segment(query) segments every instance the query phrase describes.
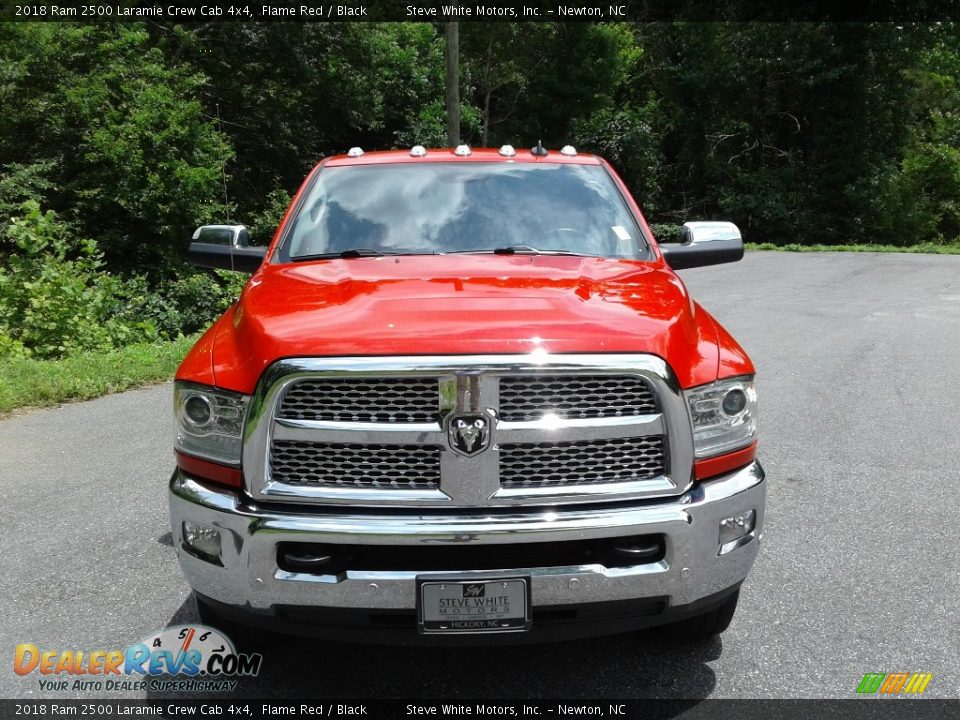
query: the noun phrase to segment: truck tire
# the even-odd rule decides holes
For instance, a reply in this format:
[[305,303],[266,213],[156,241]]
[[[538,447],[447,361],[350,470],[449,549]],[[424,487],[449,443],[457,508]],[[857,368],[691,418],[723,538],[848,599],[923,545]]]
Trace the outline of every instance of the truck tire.
[[698,643],[706,642],[721,634],[729,627],[737,607],[739,596],[739,589],[728,597],[723,604],[704,613],[664,626],[663,631],[673,639],[685,642]]

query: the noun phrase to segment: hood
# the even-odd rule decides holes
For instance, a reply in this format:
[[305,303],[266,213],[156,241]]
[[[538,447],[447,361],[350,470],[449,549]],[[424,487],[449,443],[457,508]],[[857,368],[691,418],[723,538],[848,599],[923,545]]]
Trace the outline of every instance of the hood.
[[717,332],[712,318],[691,300],[681,280],[661,264],[616,259],[551,256],[448,255],[381,257],[263,266],[249,281],[238,303],[205,336],[209,365],[216,385],[250,393],[264,368],[280,358],[302,356],[493,354],[554,353],[653,353],[667,360],[684,387],[715,380],[718,368]]

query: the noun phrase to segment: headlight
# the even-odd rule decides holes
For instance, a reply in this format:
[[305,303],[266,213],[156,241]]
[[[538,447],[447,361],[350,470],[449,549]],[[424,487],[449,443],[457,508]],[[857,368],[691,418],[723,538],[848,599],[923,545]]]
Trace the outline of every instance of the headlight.
[[701,459],[733,451],[750,445],[757,435],[757,400],[753,377],[739,377],[719,381],[684,391],[693,424],[695,457]]
[[188,454],[228,465],[239,465],[241,461],[242,433],[248,397],[203,385],[177,381],[175,385],[176,449]]

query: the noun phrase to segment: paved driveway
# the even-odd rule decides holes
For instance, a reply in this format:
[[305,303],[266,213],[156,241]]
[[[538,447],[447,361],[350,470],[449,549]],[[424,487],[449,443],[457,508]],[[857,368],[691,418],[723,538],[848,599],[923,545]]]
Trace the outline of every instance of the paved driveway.
[[[693,295],[743,343],[759,368],[763,457],[770,491],[764,549],[744,590],[735,622],[723,638],[703,648],[673,647],[650,635],[617,637],[547,646],[462,651],[357,647],[286,638],[267,639],[262,676],[239,685],[238,696],[427,697],[851,697],[859,678],[867,671],[923,671],[935,674],[926,695],[960,697],[960,630],[956,621],[960,589],[960,391],[960,257],[907,255],[754,253],[738,264],[683,272]],[[192,598],[178,570],[167,527],[165,486],[172,464],[169,384],[0,420],[0,547],[0,697],[40,697],[36,676],[21,679],[11,671],[14,644],[28,641],[50,649],[122,648],[168,623],[195,621]]]

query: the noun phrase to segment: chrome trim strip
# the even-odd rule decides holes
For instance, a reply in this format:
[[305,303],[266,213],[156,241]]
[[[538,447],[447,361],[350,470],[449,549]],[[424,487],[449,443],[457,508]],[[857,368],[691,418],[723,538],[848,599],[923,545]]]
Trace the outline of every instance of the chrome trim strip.
[[420,433],[443,432],[439,423],[399,423],[339,421],[324,421],[282,418],[277,417],[274,422],[279,426],[294,429],[305,429],[314,431],[333,432],[341,432],[348,431],[354,433],[363,432],[386,433]]
[[499,428],[510,431],[570,429],[589,427],[611,427],[658,424],[654,428],[649,428],[641,434],[656,434],[662,431],[662,414],[654,414],[592,418],[566,418],[551,416],[534,421],[499,421]]
[[[588,354],[558,355],[537,352],[521,355],[407,356],[282,359],[266,369],[249,404],[244,433],[243,469],[247,490],[254,499],[370,507],[472,507],[617,501],[681,495],[693,482],[693,448],[690,415],[675,376],[663,358],[647,354]],[[370,423],[280,419],[274,416],[281,396],[293,382],[317,377],[360,378],[401,377],[437,377],[440,409],[489,413],[492,420],[490,448],[472,457],[460,456],[449,449],[443,426],[437,423]],[[440,490],[310,487],[277,483],[270,478],[269,459],[272,439],[384,445],[407,444],[440,446]],[[501,488],[499,478],[499,443],[545,443],[665,435],[665,473],[653,479],[579,486],[565,485],[536,488]],[[500,376],[537,375],[638,375],[650,382],[662,414],[586,419],[547,418],[530,422],[502,422],[497,419]]]
[[658,490],[665,495],[675,489],[674,484],[661,476],[660,477],[628,482],[577,484],[511,488],[502,487],[495,493],[494,498],[519,500],[529,504],[537,502],[570,500],[577,499],[584,501],[590,500],[594,501],[603,500],[613,496],[633,493],[637,498]]
[[[665,596],[683,602],[683,594],[674,592],[676,571],[661,562],[622,568],[606,568],[596,565],[562,568],[519,568],[506,570],[455,572],[455,576],[471,580],[502,579],[505,575],[529,575],[535,607],[551,607],[573,604]],[[267,608],[274,604],[274,599],[283,599],[283,604],[328,607],[382,609],[414,609],[416,577],[450,577],[451,573],[345,573],[344,577],[291,575],[280,572],[264,580],[269,589],[257,594],[251,605],[256,608]],[[738,559],[740,564],[748,559]],[[740,573],[726,573],[735,576]]]
[[[590,574],[610,578],[641,575],[655,575],[669,570],[669,564],[663,560],[634,566],[609,568],[600,564],[595,564],[530,568],[509,568],[486,570],[457,571],[456,575],[465,579],[501,578],[519,570],[525,574],[544,577],[551,576],[564,576]],[[450,577],[450,571],[348,571],[339,575],[325,575],[290,572],[278,568],[274,574],[274,578],[281,581],[314,583],[332,585],[348,581],[374,582],[395,581],[415,582],[417,578],[442,577]]]
[[526,422],[499,422],[497,428],[503,443],[534,443],[613,439],[663,434],[664,428],[663,415],[656,415],[589,419],[554,419]]
[[308,516],[287,517],[271,515],[253,521],[253,531],[308,537],[313,541],[342,541],[345,534],[355,544],[381,544],[388,542],[399,544],[494,544],[615,537],[626,534],[624,530],[639,524],[675,523],[690,524],[691,517],[684,509],[651,507],[612,510],[608,512],[588,511],[565,511],[561,513],[548,510],[533,514],[519,513],[475,517],[450,515],[418,517],[415,522],[405,516],[346,516],[326,515],[315,519]]
[[359,430],[339,429],[325,429],[305,426],[300,424],[292,425],[288,421],[275,419],[272,434],[272,440],[283,440],[330,443],[404,445],[446,445],[446,434],[436,425],[431,424],[429,430],[410,430],[408,426],[398,424],[392,430],[363,428]]
[[353,505],[364,503],[370,499],[371,492],[376,495],[381,505],[388,505],[394,502],[399,503],[415,500],[421,503],[445,503],[449,505],[451,498],[439,489],[415,488],[404,488],[400,489],[386,488],[371,489],[348,487],[336,487],[312,485],[295,485],[270,481],[263,486],[263,493],[270,496],[272,500],[309,501],[314,500],[323,502],[346,503]]

